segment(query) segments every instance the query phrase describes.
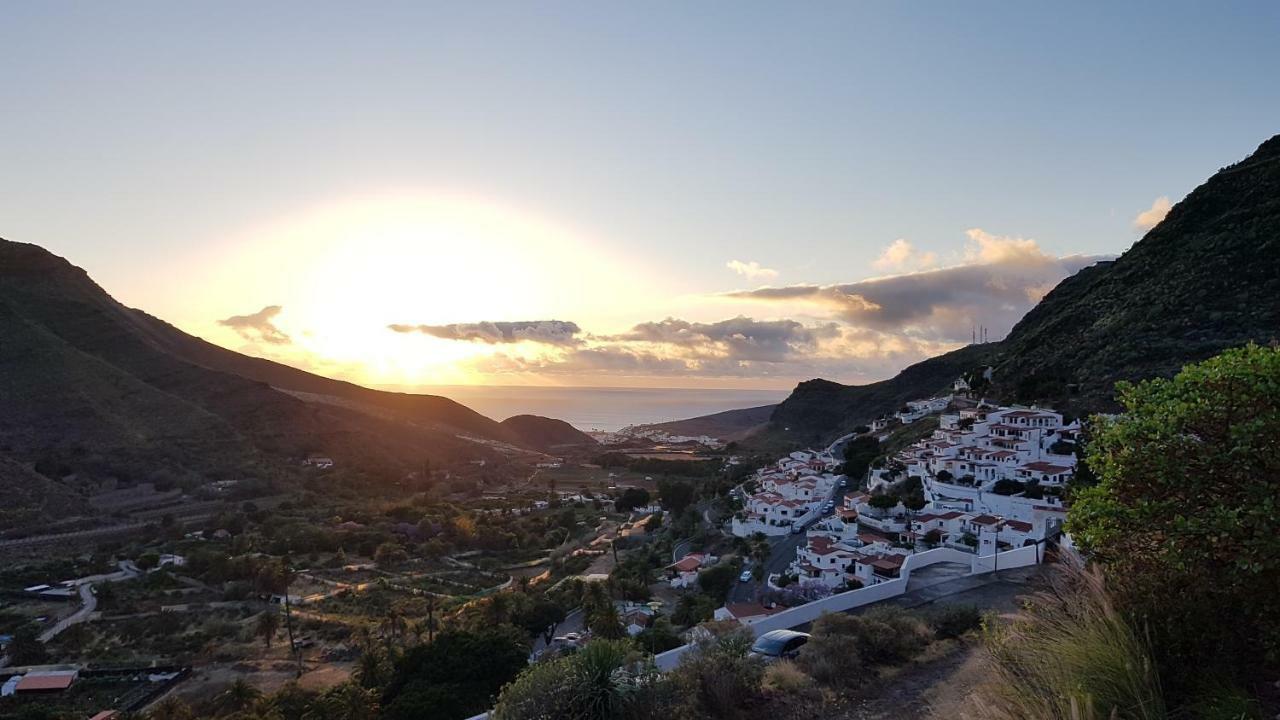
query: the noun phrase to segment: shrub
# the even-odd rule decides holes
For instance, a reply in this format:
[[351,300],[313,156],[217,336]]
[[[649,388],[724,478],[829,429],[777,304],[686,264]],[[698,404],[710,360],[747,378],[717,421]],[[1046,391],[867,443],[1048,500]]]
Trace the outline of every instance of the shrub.
[[495,720],[523,720],[571,718],[575,720],[605,720],[646,717],[653,709],[654,699],[650,695],[659,687],[659,677],[651,662],[632,650],[626,641],[595,640],[577,653],[533,666],[504,688],[492,715]]
[[838,689],[855,686],[861,678],[865,667],[855,642],[862,625],[861,619],[847,614],[825,614],[813,623],[812,636],[798,655],[797,664],[815,680],[825,686]]
[[956,638],[971,630],[979,628],[982,622],[982,616],[977,607],[973,605],[943,605],[929,615],[928,621],[938,639]]
[[920,652],[933,639],[933,633],[922,619],[900,608],[885,606],[873,608],[860,616],[853,616],[863,623],[856,643],[868,664],[895,664],[904,662]]
[[740,627],[723,634],[699,640],[670,675],[683,715],[689,717],[703,717],[724,718],[733,717],[746,702],[759,694],[763,677],[764,667],[762,661],[748,652],[755,638],[748,628]]
[[1217,663],[1244,678],[1280,663],[1280,514],[1277,491],[1276,439],[1280,433],[1280,347],[1263,348],[1251,345],[1184,368],[1174,379],[1116,386],[1125,414],[1092,422],[1086,465],[1098,475],[1099,483],[1075,493],[1067,527],[1083,551],[1104,568],[1109,589],[1124,612],[1149,628],[1166,689],[1179,694],[1199,684],[1205,662]]
[[996,679],[979,689],[979,700],[990,720],[1037,718],[1048,720],[1163,720],[1166,716],[1162,693],[1146,642],[1115,609],[1098,573],[1075,569],[1056,579],[1053,591],[1038,593],[1027,600],[1018,618],[1006,625],[986,628],[985,637]]
[[807,689],[813,685],[814,679],[801,670],[794,662],[787,660],[781,660],[768,666],[763,674],[762,683],[763,688],[770,691],[787,694],[796,693]]

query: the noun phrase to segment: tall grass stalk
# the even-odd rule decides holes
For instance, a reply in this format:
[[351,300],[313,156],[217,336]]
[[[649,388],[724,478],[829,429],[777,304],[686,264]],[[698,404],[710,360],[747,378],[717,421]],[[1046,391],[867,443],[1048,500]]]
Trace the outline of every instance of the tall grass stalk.
[[1019,616],[1008,622],[988,621],[984,634],[995,678],[981,690],[978,699],[981,716],[987,720],[1166,720],[1167,714],[1160,685],[1146,639],[1118,613],[1106,591],[1099,571],[1069,565],[1053,580],[1050,590],[1030,596]]

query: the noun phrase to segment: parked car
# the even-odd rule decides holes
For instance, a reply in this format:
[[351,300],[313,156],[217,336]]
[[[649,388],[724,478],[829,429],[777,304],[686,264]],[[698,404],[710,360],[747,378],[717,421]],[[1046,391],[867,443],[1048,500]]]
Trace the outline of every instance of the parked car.
[[792,534],[797,534],[803,532],[804,528],[802,524],[797,523],[792,525],[792,529],[791,530]]
[[752,581],[752,571],[748,569],[742,572],[739,577],[739,581],[744,583]]
[[751,654],[762,658],[767,662],[785,658],[789,659],[794,658],[798,655],[801,647],[807,643],[811,636],[806,633],[789,630],[775,630],[762,634],[751,647]]

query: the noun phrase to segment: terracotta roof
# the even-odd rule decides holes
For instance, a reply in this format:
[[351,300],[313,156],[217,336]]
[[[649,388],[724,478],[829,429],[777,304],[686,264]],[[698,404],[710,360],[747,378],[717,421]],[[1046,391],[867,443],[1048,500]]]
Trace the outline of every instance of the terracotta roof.
[[64,690],[70,687],[77,676],[73,673],[61,673],[59,674],[26,674],[19,682],[15,688],[16,692]]
[[783,611],[784,608],[777,607],[773,608],[767,608],[758,603],[751,602],[749,603],[729,603],[725,605],[725,609],[736,618],[750,617],[775,614]]
[[1071,471],[1072,467],[1058,465],[1041,461],[1025,463],[1022,467],[1031,470],[1048,474],[1059,474],[1063,472]]
[[698,569],[701,565],[701,559],[693,556],[686,556],[679,561],[668,566],[680,572],[690,572]]
[[1031,524],[1023,521],[1015,520],[1010,520],[1006,521],[1007,527],[1018,532],[1029,532],[1034,528]]
[[999,519],[990,515],[983,514],[975,517],[970,520],[971,524],[980,525],[996,525],[999,521]]

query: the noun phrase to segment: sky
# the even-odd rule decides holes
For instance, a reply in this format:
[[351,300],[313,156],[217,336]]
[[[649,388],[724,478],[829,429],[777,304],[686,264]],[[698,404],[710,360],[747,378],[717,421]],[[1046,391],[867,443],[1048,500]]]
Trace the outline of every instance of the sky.
[[1273,3],[621,3],[429,2],[8,3],[0,9],[0,238],[39,244],[83,267],[115,298],[226,347],[377,387],[411,388],[444,384],[784,388],[814,376],[855,383],[881,379],[918,360],[969,343],[978,324],[997,340],[1054,284],[1087,264],[1123,252],[1191,189],[1280,130],[1280,6]]

